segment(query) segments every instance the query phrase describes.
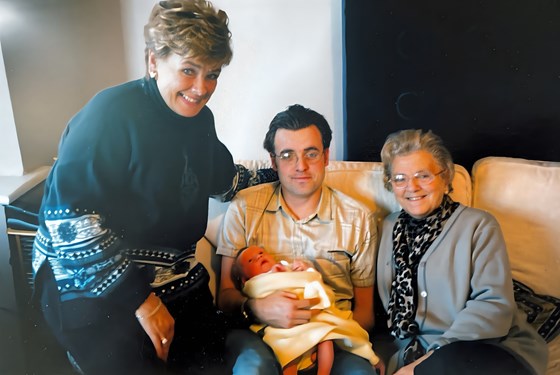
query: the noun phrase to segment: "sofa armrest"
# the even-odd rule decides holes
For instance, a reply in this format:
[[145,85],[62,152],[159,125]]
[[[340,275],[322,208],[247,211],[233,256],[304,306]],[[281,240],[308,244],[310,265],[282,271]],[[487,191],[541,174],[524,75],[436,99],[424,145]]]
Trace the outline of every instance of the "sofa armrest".
[[197,244],[195,255],[196,260],[204,265],[208,272],[210,277],[209,286],[215,301],[216,301],[217,291],[219,286],[219,282],[221,259],[216,253],[216,248],[212,244],[206,237],[203,237]]

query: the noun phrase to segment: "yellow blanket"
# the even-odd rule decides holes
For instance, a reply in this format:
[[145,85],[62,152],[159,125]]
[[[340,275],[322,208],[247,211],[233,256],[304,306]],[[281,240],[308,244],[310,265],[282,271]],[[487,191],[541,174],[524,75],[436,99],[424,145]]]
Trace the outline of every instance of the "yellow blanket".
[[301,357],[298,368],[306,368],[312,364],[311,355],[318,343],[327,340],[332,340],[341,348],[369,360],[372,365],[378,364],[379,359],[373,351],[368,334],[357,322],[352,319],[352,312],[340,310],[334,306],[334,296],[331,289],[323,283],[320,273],[316,271],[301,271],[299,272],[282,272],[262,274],[252,278],[246,282],[243,291],[246,295],[252,298],[263,298],[272,293],[279,290],[289,291],[297,294],[299,298],[321,298],[321,302],[311,308],[316,309],[322,309],[321,313],[313,317],[309,323],[289,328],[277,328],[261,325],[252,325],[251,328],[255,333],[264,328],[264,335],[263,339],[274,351],[282,367],[297,358]]

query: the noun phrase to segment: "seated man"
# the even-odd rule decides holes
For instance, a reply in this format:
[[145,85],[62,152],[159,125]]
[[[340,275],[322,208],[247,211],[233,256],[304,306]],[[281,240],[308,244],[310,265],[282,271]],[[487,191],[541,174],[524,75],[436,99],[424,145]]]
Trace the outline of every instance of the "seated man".
[[[231,203],[226,214],[217,252],[222,256],[222,269],[218,302],[219,308],[228,313],[240,312],[249,323],[258,323],[278,328],[289,328],[309,322],[314,313],[308,308],[319,302],[317,298],[301,299],[288,291],[277,291],[263,298],[248,298],[236,289],[231,277],[231,269],[238,250],[253,245],[269,249],[277,259],[304,259],[312,264],[335,294],[335,305],[339,310],[353,311],[353,318],[366,330],[371,329],[374,323],[373,300],[374,267],[376,255],[377,235],[374,214],[363,204],[323,184],[326,167],[329,161],[329,149],[332,132],[325,118],[316,112],[298,105],[294,105],[274,117],[265,138],[264,147],[269,152],[273,168],[278,172],[279,181],[241,192]],[[231,331],[227,339],[228,359],[232,362],[233,374],[271,374],[274,368],[279,375],[282,370],[271,349],[253,331],[240,329]],[[362,357],[335,348],[333,373],[375,373],[370,363]]]

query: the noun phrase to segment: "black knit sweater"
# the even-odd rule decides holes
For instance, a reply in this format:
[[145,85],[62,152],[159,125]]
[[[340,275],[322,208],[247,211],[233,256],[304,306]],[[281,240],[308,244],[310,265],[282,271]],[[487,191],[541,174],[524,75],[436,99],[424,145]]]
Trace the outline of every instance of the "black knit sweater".
[[[226,192],[231,187],[236,171],[231,155],[217,137],[212,112],[205,106],[196,117],[184,118],[170,110],[161,97],[154,80],[140,79],[107,89],[99,93],[70,121],[62,137],[57,160],[46,182],[40,217],[41,226],[36,240],[34,264],[36,271],[43,260],[43,255],[48,255],[60,292],[61,300],[70,310],[97,311],[89,305],[100,299],[111,306],[133,311],[143,302],[150,290],[149,279],[128,258],[129,248],[171,247],[186,250],[203,236],[206,228],[209,196]],[[96,317],[88,316],[72,325],[80,326]]]

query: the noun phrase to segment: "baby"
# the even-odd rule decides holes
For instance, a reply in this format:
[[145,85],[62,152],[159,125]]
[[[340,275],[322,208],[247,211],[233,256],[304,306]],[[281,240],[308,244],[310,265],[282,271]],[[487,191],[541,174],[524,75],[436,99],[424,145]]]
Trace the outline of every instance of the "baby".
[[284,375],[297,374],[298,369],[308,368],[316,359],[318,375],[329,374],[333,364],[334,352],[333,342],[340,347],[366,359],[374,366],[382,364],[374,353],[367,332],[353,319],[351,311],[341,311],[334,306],[334,292],[323,283],[321,275],[305,261],[297,260],[290,264],[284,261],[277,262],[272,255],[256,245],[239,250],[232,269],[232,279],[237,288],[250,298],[263,298],[278,290],[288,290],[302,298],[320,298],[321,302],[310,308],[322,311],[313,316],[309,323],[289,328],[277,328],[256,324],[250,327],[255,333],[264,330],[263,339],[273,350],[282,366]]

